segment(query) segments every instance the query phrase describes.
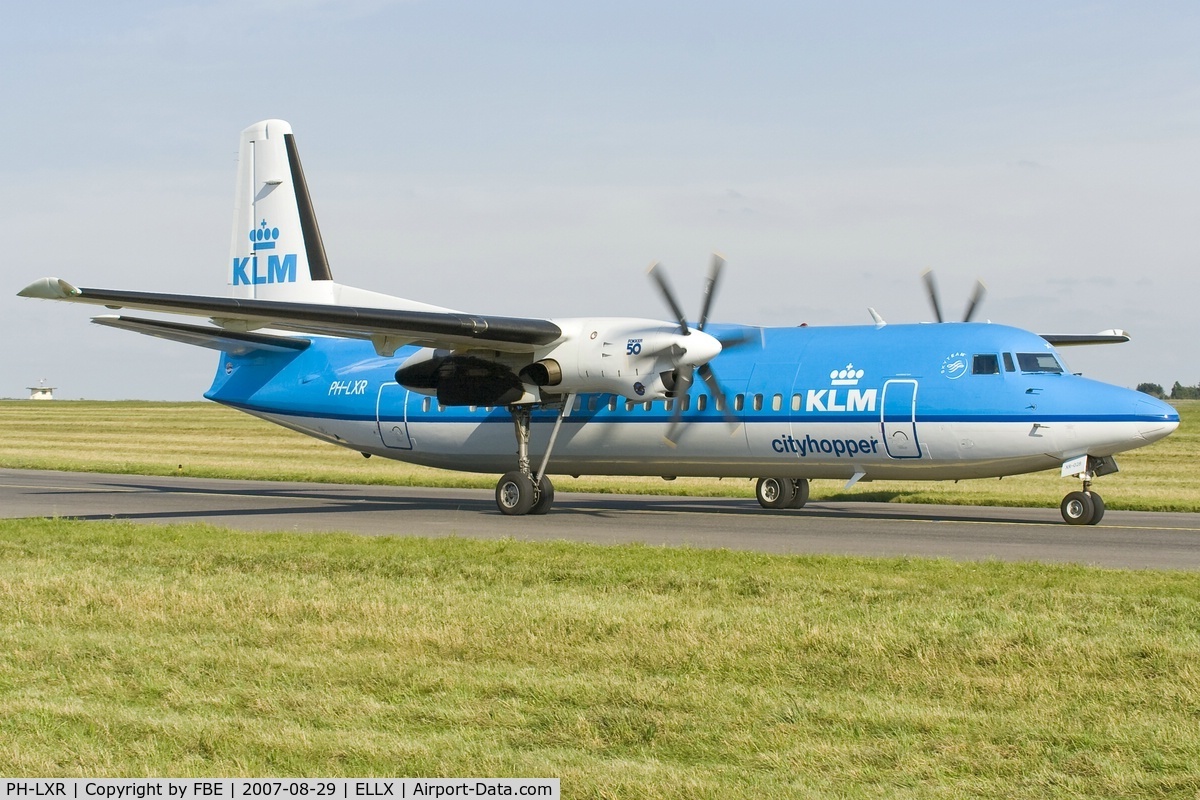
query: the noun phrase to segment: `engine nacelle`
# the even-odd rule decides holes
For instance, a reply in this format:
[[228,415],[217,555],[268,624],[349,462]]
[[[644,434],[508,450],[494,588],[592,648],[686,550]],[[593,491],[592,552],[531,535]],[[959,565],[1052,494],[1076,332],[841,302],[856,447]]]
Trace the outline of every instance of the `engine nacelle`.
[[684,335],[677,326],[659,321],[624,318],[590,318],[554,321],[563,330],[565,341],[538,353],[539,359],[518,371],[521,380],[558,394],[579,393],[611,393],[637,400],[662,399],[673,396],[675,370],[683,365],[697,366],[706,363],[720,353],[721,345],[714,337],[695,329]]
[[511,365],[498,358],[490,358],[478,353],[456,353],[445,350],[422,349],[405,361],[396,372],[396,382],[411,390],[436,396],[441,405],[451,406],[474,405],[482,406],[505,405],[522,402],[531,402],[536,398],[531,395]]
[[685,336],[676,325],[660,321],[624,318],[587,318],[555,321],[564,333],[558,344],[536,350],[532,355],[493,351],[422,349],[406,360],[395,373],[396,381],[410,390],[436,396],[442,405],[472,405],[489,406],[539,402],[547,395],[564,395],[574,393],[611,393],[635,400],[653,400],[673,397],[680,367],[699,367],[721,353],[721,343],[705,332],[693,329]]

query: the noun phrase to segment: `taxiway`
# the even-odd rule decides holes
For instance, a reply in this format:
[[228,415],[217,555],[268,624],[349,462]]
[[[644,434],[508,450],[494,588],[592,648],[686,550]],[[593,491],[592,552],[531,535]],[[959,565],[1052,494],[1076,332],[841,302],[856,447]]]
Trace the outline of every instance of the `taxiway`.
[[756,551],[767,553],[918,557],[1087,564],[1107,567],[1200,570],[1200,514],[1109,511],[1100,526],[1073,527],[1063,524],[1057,508],[1045,509],[815,502],[798,511],[766,511],[751,499],[704,498],[558,493],[552,513],[544,516],[506,517],[497,512],[490,490],[319,484],[118,475],[0,469],[0,517],[67,517],[91,520],[121,519],[159,524],[202,521],[244,530],[341,531],[366,535],[454,536],[538,541],[569,540],[606,544],[631,543]]

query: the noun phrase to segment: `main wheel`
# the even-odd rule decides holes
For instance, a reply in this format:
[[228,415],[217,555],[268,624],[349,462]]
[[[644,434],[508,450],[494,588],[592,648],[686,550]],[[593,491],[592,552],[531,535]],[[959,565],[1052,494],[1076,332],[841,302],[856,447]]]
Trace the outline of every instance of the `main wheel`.
[[1092,524],[1093,519],[1096,515],[1096,507],[1091,494],[1081,491],[1075,491],[1066,495],[1060,505],[1060,510],[1064,520],[1069,524],[1076,525]]
[[530,510],[529,513],[533,515],[540,515],[548,513],[553,503],[554,497],[554,488],[548,476],[543,476],[538,487],[537,498]]
[[793,482],[795,493],[788,507],[794,509],[799,509],[804,507],[808,500],[810,495],[810,487],[808,479],[804,478],[794,479]]
[[1099,523],[1103,517],[1106,509],[1105,504],[1100,495],[1090,491],[1089,494],[1094,506],[1094,511],[1091,519],[1088,524],[1095,525]]
[[504,474],[498,483],[495,492],[497,506],[501,512],[507,515],[518,516],[528,514],[535,503],[535,494],[532,479],[518,470]]
[[789,507],[796,494],[796,486],[790,478],[760,478],[756,485],[756,497],[761,506],[768,509],[780,509]]

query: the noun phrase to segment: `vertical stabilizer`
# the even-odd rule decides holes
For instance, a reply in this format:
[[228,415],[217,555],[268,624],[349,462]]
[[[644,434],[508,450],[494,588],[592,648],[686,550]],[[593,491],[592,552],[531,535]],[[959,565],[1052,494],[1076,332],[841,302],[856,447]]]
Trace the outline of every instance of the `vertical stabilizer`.
[[266,120],[247,127],[241,134],[231,251],[231,264],[227,279],[234,297],[275,299],[303,296],[318,288],[312,282],[331,282],[331,273],[290,125],[282,120]]

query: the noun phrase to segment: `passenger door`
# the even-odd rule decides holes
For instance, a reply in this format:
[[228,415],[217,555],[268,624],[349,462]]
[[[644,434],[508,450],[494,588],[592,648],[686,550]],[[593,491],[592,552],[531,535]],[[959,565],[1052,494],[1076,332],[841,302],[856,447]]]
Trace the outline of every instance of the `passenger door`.
[[918,384],[915,379],[893,379],[885,382],[883,389],[881,424],[885,448],[889,456],[897,459],[921,457],[921,448],[917,438],[916,419],[916,401]]
[[377,402],[377,421],[380,437],[385,447],[397,449],[411,450],[413,445],[408,433],[407,422],[407,406],[409,390],[395,383],[385,383],[380,386]]

